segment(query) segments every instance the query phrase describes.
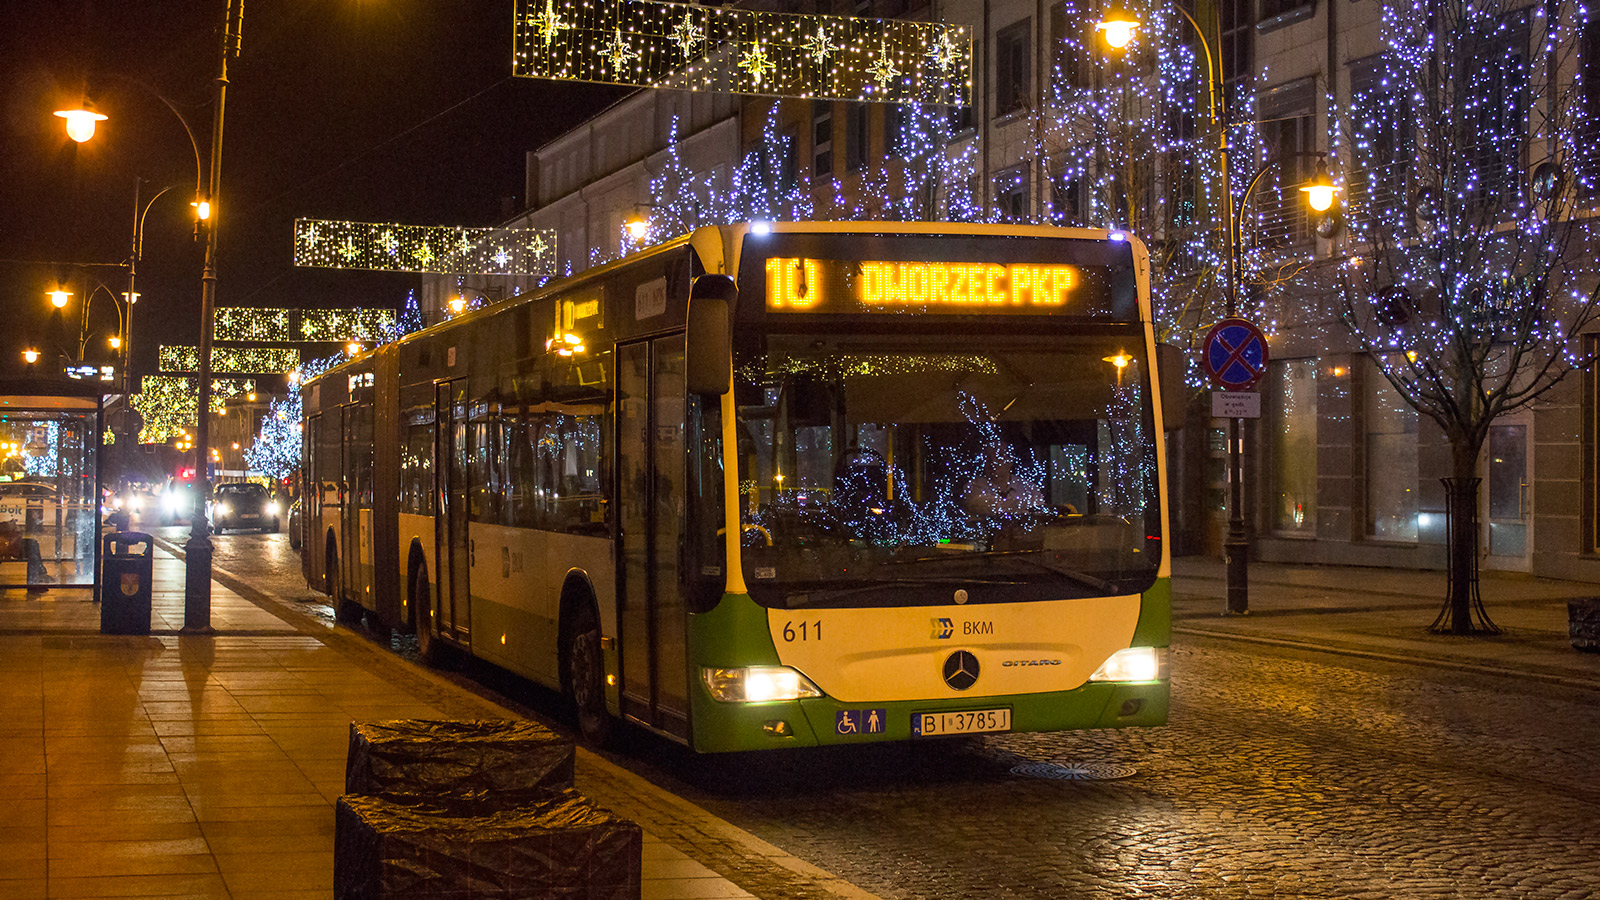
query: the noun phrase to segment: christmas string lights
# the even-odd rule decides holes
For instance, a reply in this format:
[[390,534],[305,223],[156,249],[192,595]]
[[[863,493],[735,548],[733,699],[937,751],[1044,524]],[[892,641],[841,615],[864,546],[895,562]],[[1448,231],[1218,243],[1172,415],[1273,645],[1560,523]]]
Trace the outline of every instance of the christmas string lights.
[[342,343],[347,341],[380,342],[390,340],[397,336],[397,321],[393,309],[295,309],[240,307],[219,307],[214,322],[215,341],[278,344],[307,343]]
[[[300,351],[296,349],[212,347],[211,372],[227,374],[282,374],[292,371],[300,365]],[[198,370],[198,348],[193,346],[173,345],[160,345],[158,369],[164,373],[190,373]]]
[[600,4],[578,0],[518,0],[515,8],[513,74],[526,77],[769,96],[965,106],[970,102],[972,87],[972,40],[965,26],[905,20],[780,13],[647,0]]
[[[195,428],[197,422],[198,396],[198,383],[195,378],[178,375],[147,375],[142,378],[142,391],[133,396],[133,404],[143,418],[144,425],[139,438],[141,444],[166,443]],[[213,379],[211,413],[223,411],[228,400],[254,392],[257,387],[253,379]]]
[[554,229],[440,226],[430,226],[307,219],[295,219],[293,259],[295,266],[441,274],[468,274],[534,276],[555,274],[556,236]]

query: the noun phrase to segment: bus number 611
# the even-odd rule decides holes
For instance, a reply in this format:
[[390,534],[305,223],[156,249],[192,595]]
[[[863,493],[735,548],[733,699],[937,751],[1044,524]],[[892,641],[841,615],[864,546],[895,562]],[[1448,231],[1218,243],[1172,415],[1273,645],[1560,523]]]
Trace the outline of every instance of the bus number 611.
[[813,639],[821,641],[822,637],[821,620],[809,623],[802,621],[797,624],[793,622],[786,622],[782,632],[785,642],[806,641]]

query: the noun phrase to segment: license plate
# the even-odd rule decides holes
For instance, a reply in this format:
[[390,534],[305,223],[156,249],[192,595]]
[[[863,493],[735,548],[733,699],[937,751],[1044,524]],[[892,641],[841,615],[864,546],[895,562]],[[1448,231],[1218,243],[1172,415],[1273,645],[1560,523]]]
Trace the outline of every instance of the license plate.
[[946,712],[913,713],[911,720],[912,737],[928,737],[1009,731],[1011,727],[1011,710],[1007,708],[998,709]]
[[246,513],[241,515],[241,519],[255,519],[259,518],[259,514]]

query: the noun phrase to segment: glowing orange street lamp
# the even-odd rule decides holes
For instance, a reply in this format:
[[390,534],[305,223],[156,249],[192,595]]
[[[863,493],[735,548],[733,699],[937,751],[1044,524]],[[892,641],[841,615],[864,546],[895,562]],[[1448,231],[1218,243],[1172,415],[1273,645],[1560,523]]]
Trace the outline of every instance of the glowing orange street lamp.
[[98,122],[108,119],[105,115],[83,108],[55,111],[53,115],[66,119],[66,129],[69,137],[75,142],[82,143],[91,139],[95,133]]
[[72,294],[71,292],[59,288],[46,293],[49,296],[54,307],[61,309],[67,305]]

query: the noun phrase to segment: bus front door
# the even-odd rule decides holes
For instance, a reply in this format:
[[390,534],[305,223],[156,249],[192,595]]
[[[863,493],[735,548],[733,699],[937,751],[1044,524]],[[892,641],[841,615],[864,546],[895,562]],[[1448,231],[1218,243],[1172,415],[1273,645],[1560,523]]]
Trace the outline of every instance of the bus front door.
[[470,642],[470,623],[468,505],[468,454],[465,397],[466,380],[436,384],[436,466],[438,513],[435,518],[438,598],[436,630],[443,637],[462,644]]
[[619,505],[621,579],[619,589],[622,701],[624,714],[669,734],[688,736],[687,611],[681,561],[685,507],[685,417],[684,340],[682,335],[617,346],[618,448],[616,495]]

